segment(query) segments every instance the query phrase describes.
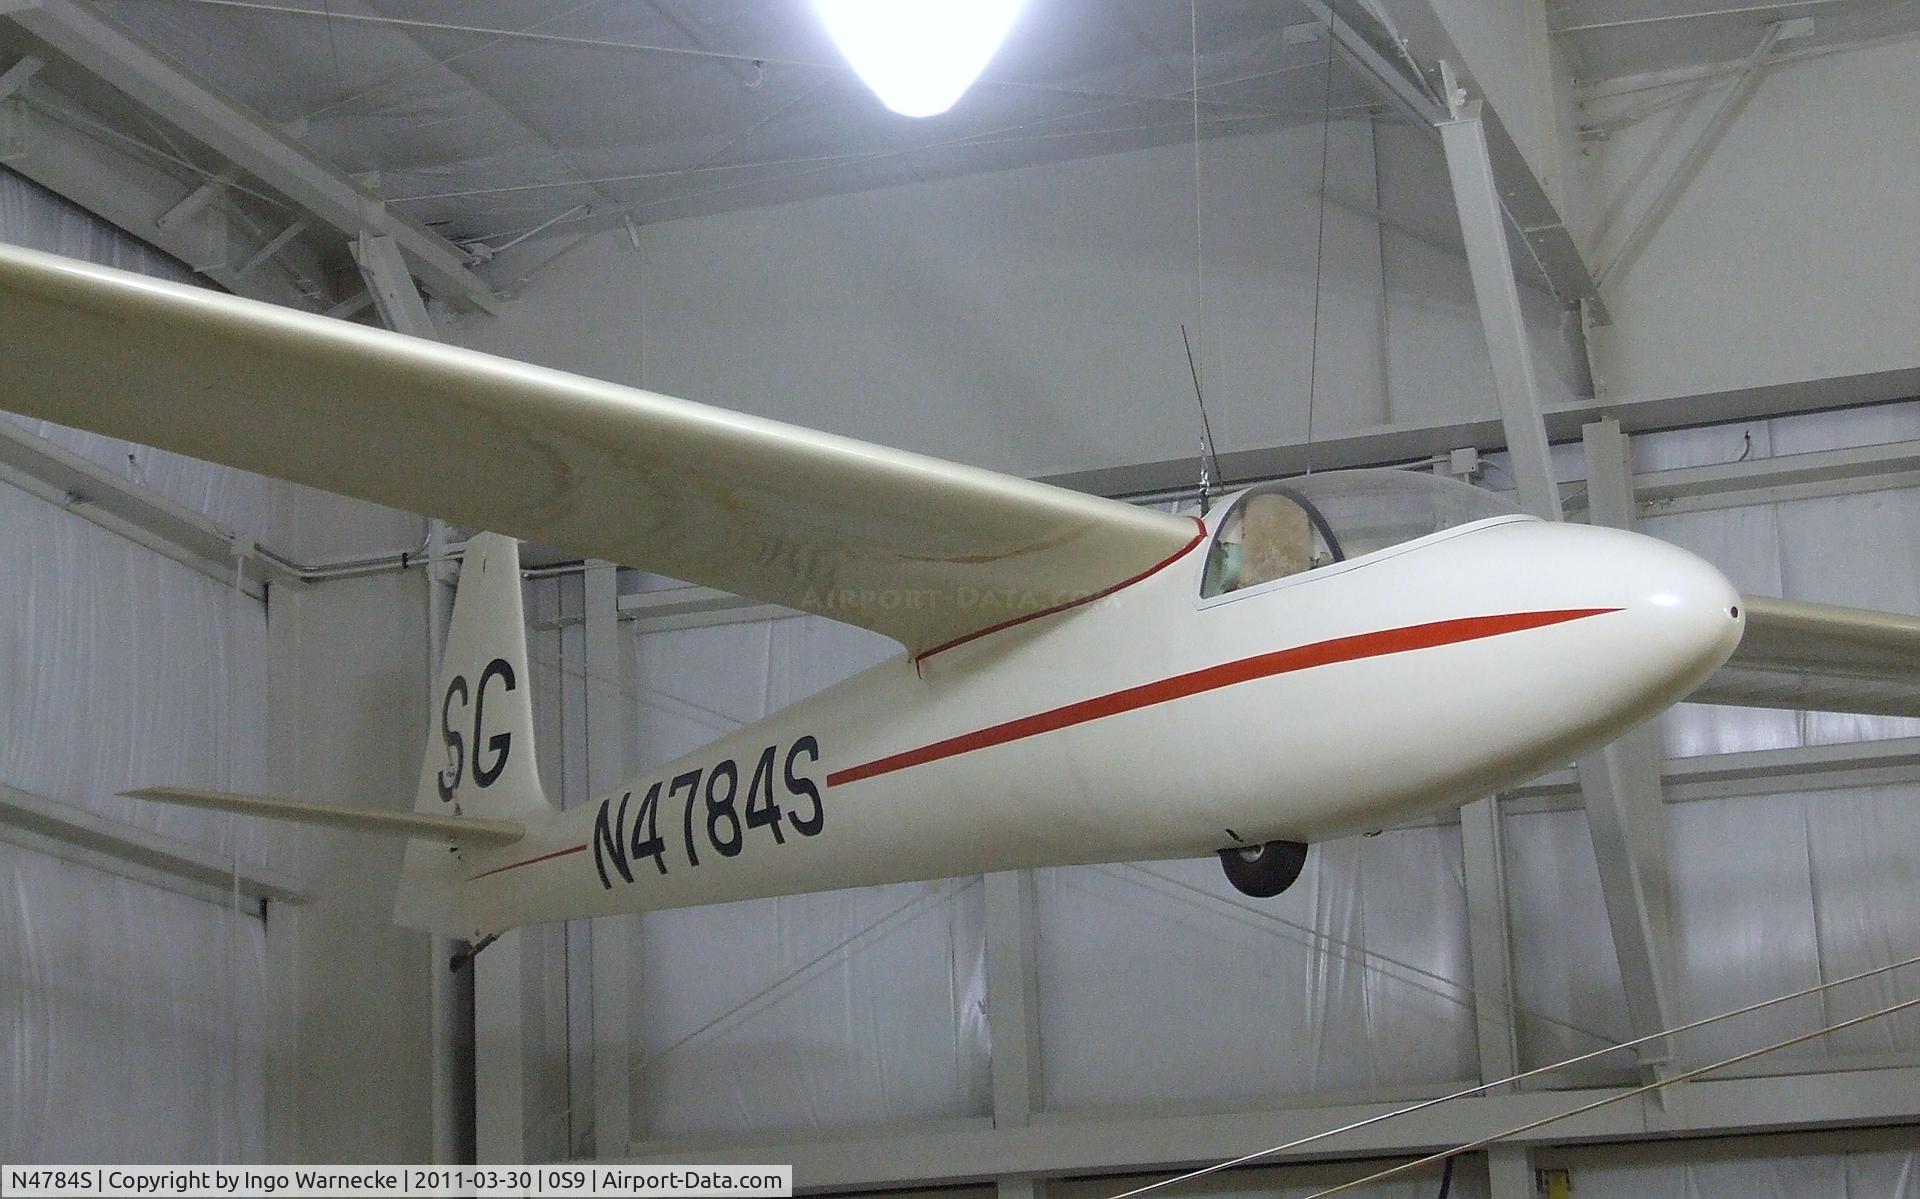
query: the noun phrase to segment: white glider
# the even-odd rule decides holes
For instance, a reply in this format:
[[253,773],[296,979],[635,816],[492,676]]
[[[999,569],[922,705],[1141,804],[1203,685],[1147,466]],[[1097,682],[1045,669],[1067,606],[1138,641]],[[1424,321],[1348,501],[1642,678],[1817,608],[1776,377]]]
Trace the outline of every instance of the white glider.
[[[1878,711],[1912,709],[1920,621],[1742,598],[1711,566],[1670,545],[1626,532],[1533,521],[1468,485],[1402,471],[1338,472],[1249,489],[1202,522],[373,329],[0,246],[0,406],[665,574],[874,629],[902,642],[906,654],[563,813],[542,795],[535,764],[516,543],[489,533],[468,542],[437,695],[441,698],[413,814],[163,788],[137,792],[154,799],[411,836],[395,918],[407,926],[476,939],[524,923],[1019,867],[1217,853],[1235,886],[1266,896],[1293,882],[1310,842],[1383,827],[1514,784],[1596,747],[1702,686],[1734,652],[1758,602],[1775,653],[1759,665],[1805,683],[1838,645],[1844,680],[1822,694],[1837,706],[1867,687]],[[1751,678],[1729,698],[1765,703]]]

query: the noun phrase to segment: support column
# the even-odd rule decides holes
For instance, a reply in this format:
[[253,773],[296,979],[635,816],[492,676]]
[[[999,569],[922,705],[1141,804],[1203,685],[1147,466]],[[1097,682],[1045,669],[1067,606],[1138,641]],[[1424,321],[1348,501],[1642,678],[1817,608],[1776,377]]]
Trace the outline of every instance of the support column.
[[[1447,74],[1451,115],[1439,125],[1519,502],[1525,510],[1545,520],[1562,520],[1560,496],[1553,474],[1535,370],[1509,249],[1506,219],[1495,180],[1478,101],[1460,102]],[[1483,1080],[1503,1078],[1518,1072],[1507,905],[1497,800],[1491,797],[1462,808],[1462,840],[1480,1067]],[[1496,1145],[1487,1154],[1490,1199],[1532,1199],[1532,1166],[1525,1148]]]
[[1492,368],[1492,377],[1521,506],[1542,519],[1559,520],[1562,516],[1559,494],[1552,475],[1548,444],[1540,407],[1538,385],[1509,251],[1506,223],[1490,161],[1478,100],[1459,104],[1450,118],[1439,123],[1474,290]]
[[[432,1030],[431,1083],[434,1159],[441,1164],[470,1161],[474,1133],[474,999],[477,970],[454,975],[447,966],[461,944],[450,937],[430,937]],[[391,237],[363,234],[349,246],[384,324],[388,329],[427,340],[438,340],[438,335],[404,259]],[[438,717],[439,669],[454,596],[445,559],[449,534],[444,522],[429,517],[426,530],[426,566],[423,572],[428,623],[427,668],[429,728]]]
[[362,232],[350,248],[384,325],[389,329],[427,340],[438,340],[438,335],[401,253],[392,237]]
[[[594,920],[576,917],[551,930],[546,952],[559,955],[533,963],[534,972],[552,976],[541,1014],[533,1026],[536,1054],[554,1019],[559,1019],[565,1058],[559,1072],[562,1114],[546,1115],[541,1111],[553,1101],[537,1092],[529,1097],[534,1106],[533,1120],[559,1132],[559,1151],[574,1160],[588,1155],[593,1125],[593,1103],[597,1092],[595,1015],[599,1004],[596,971]],[[556,580],[560,615],[565,619],[558,633],[562,682],[558,750],[561,756],[560,794],[552,797],[564,811],[590,803],[596,789],[595,754],[591,731],[596,676],[609,665],[593,658],[583,604],[588,573],[583,572],[574,588],[575,579],[563,576]],[[551,1140],[529,1145],[534,1152],[554,1153]]]
[[297,905],[268,902],[264,909],[266,968],[265,1002],[268,1033],[266,1042],[265,1145],[267,1162],[289,1163],[300,1160],[300,1091],[298,1075],[301,1052],[301,1004],[304,992],[301,980]]
[[1487,1149],[1486,1154],[1489,1183],[1489,1195],[1495,1199],[1534,1199],[1537,1193],[1534,1169],[1529,1151],[1522,1145],[1496,1144]]
[[517,1164],[526,1162],[526,1040],[524,1022],[522,942],[526,929],[509,930],[473,960],[475,1000],[474,1025],[476,1162],[489,1164]]
[[[1671,1026],[1665,957],[1667,884],[1657,738],[1652,727],[1642,727],[1580,763],[1579,772],[1634,1035],[1647,1036]],[[1456,102],[1451,119],[1440,125],[1520,499],[1526,510],[1547,519],[1562,519],[1558,489],[1553,477],[1531,356],[1512,271],[1505,226],[1475,102]],[[1614,422],[1603,422],[1586,428],[1593,523],[1628,528],[1632,518],[1632,485],[1625,440]],[[1642,1048],[1639,1062],[1648,1069],[1669,1059],[1670,1047],[1661,1039]]]
[[1776,43],[1796,24],[1795,37],[1811,32],[1812,22],[1774,22],[1767,29],[1693,141],[1678,160],[1651,201],[1622,240],[1613,257],[1599,271],[1599,283],[1616,285],[1627,274],[1734,122],[1738,119],[1768,68]]
[[32,55],[24,55],[0,74],[0,100],[5,100],[25,86],[45,65],[44,60]]
[[[991,1047],[990,1067],[993,1123],[997,1129],[1028,1125],[1041,1104],[1037,985],[1037,951],[1033,876],[1030,870],[993,872],[984,877],[987,962],[987,1016]],[[1046,1189],[1043,1180],[1022,1176],[999,1179],[999,1199],[1039,1199]]]
[[[1506,1078],[1520,1072],[1511,966],[1508,905],[1498,797],[1487,797],[1461,809],[1462,869],[1466,890],[1469,950],[1480,1074],[1482,1082]],[[1489,1199],[1531,1199],[1533,1194],[1531,1157],[1525,1146],[1497,1145],[1488,1149]],[[1496,1095],[1514,1090],[1512,1083],[1489,1092]]]
[[[606,917],[590,923],[592,1029],[592,1154],[603,1157],[626,1155],[631,1141],[629,995],[633,922],[626,918]],[[617,602],[617,571],[613,562],[589,561],[584,572],[584,599],[588,772],[590,796],[610,792],[624,777],[626,719],[621,687]]]
[[[445,1164],[473,1161],[473,971],[452,972],[446,965],[463,946],[457,939],[437,935],[430,938],[433,1055],[432,1078],[434,1161]],[[427,668],[429,724],[439,716],[437,704],[440,667],[454,597],[446,560],[449,533],[443,521],[427,519],[426,564],[423,573],[428,619]]]
[[[1669,996],[1669,879],[1666,843],[1666,817],[1660,773],[1662,751],[1655,723],[1638,727],[1577,765],[1626,999],[1630,1028],[1635,1038],[1652,1035],[1673,1025]],[[1582,433],[1587,462],[1590,523],[1629,530],[1634,517],[1633,488],[1627,440],[1616,421],[1609,419],[1586,425]],[[1635,1050],[1640,1065],[1650,1076],[1671,1059],[1671,1041],[1663,1037]]]
[[1491,796],[1461,808],[1462,866],[1466,892],[1466,909],[1481,1081],[1504,1079],[1519,1072],[1509,938],[1509,917],[1498,800]]

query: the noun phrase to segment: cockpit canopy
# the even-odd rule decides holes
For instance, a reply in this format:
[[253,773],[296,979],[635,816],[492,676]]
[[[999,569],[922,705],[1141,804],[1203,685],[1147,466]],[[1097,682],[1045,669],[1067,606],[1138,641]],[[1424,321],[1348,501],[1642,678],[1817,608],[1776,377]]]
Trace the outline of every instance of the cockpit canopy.
[[1218,596],[1363,555],[1483,519],[1519,514],[1507,498],[1457,480],[1417,471],[1372,469],[1321,473],[1254,487],[1238,496],[1216,526],[1203,580],[1202,597]]

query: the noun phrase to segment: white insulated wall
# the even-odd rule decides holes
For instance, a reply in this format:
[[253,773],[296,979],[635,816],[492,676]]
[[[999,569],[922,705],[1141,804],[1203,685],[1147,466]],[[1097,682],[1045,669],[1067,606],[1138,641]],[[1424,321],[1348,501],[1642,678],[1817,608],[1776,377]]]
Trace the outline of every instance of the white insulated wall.
[[[259,917],[0,842],[0,1161],[246,1161],[266,1153],[266,938]],[[262,789],[266,772],[266,611],[257,601],[13,487],[0,488],[0,783],[218,849],[260,858],[261,836],[230,817],[136,804],[114,793],[153,781],[240,791]],[[28,422],[36,431],[162,493],[250,529],[266,518],[260,480],[106,439]],[[0,170],[0,238],[173,279],[186,278],[184,269],[22,180]]]
[[[1631,270],[1608,281],[1615,324],[1595,334],[1596,368],[1610,397],[1636,399],[1838,379],[1886,371],[1920,372],[1920,209],[1920,157],[1912,153],[1920,105],[1920,39],[1910,39],[1772,67]],[[1598,261],[1605,261],[1718,98],[1717,92],[1695,107],[1678,107],[1589,146],[1586,159],[1591,212],[1604,229]],[[1586,120],[1602,119],[1647,97],[1638,95],[1588,106]],[[1632,186],[1649,154],[1658,151],[1646,182]]]
[[[1038,475],[1196,454],[1200,429],[1179,327],[1194,334],[1217,446],[1223,452],[1301,441],[1307,436],[1311,378],[1313,433],[1492,416],[1489,369],[1463,257],[1428,242],[1459,243],[1438,142],[1406,127],[1342,121],[1330,128],[1324,238],[1315,365],[1315,284],[1321,234],[1321,125],[1205,141],[1201,147],[1199,248],[1205,281],[1197,287],[1194,150],[1180,145],[643,226],[636,251],[623,231],[594,237],[533,277],[501,320],[461,320],[449,335],[477,348],[1017,474]],[[1552,305],[1526,289],[1548,400],[1564,398],[1569,365]],[[1407,220],[1422,236],[1386,228],[1353,210],[1380,206]],[[506,278],[552,248],[501,264]]]
[[[433,1153],[429,971],[436,969],[426,937],[394,928],[389,913],[400,856],[398,843],[122,800],[114,793],[132,785],[165,783],[406,808],[416,785],[428,710],[424,589],[417,572],[273,591],[266,605],[24,492],[0,485],[0,782],[285,870],[313,886],[314,904],[272,906],[273,939],[256,917],[0,844],[0,1161],[430,1160]],[[419,546],[420,519],[36,420],[30,430],[260,543],[307,562]],[[0,238],[175,280],[189,278],[181,266],[29,183],[0,169]]]

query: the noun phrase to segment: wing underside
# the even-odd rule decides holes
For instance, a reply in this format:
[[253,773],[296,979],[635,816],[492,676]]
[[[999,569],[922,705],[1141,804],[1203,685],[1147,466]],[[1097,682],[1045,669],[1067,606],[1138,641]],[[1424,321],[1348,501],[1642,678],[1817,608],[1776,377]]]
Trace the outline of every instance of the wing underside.
[[1194,522],[1165,513],[354,324],[0,245],[0,407],[381,503],[541,542],[870,628],[922,654],[984,630],[1106,591],[1176,556],[1196,538]]
[[1729,705],[1920,717],[1920,618],[1840,606],[1749,596],[1741,599],[1746,612],[1746,634],[1731,660],[1690,697],[1691,701]]

